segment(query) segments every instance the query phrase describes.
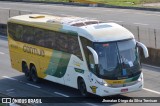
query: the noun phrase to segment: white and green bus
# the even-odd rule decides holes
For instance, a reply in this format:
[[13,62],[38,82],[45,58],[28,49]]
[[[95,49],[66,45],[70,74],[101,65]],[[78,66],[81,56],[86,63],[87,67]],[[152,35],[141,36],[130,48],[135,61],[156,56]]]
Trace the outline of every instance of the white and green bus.
[[13,68],[21,72],[24,72],[27,79],[36,82],[41,78],[78,89],[79,89],[82,95],[85,96],[89,93],[101,96],[105,96],[118,94],[141,90],[143,87],[143,74],[140,61],[139,48],[142,49],[145,57],[148,57],[148,51],[145,45],[135,40],[134,35],[129,31],[125,28],[115,23],[110,23],[100,22],[96,20],[89,19],[77,17],[57,16],[46,15],[40,14],[29,14],[27,15],[22,15],[13,17],[8,20],[8,36],[11,64]]

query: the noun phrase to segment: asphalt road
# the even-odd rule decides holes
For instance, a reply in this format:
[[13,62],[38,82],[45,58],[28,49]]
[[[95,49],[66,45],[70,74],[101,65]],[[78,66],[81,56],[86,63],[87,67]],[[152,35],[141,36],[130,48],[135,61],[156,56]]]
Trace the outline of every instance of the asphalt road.
[[[36,84],[26,80],[23,74],[11,68],[9,55],[8,48],[8,42],[6,38],[4,38],[0,37],[0,93],[11,96],[16,97],[56,97],[54,101],[52,102],[58,102],[62,100],[65,102],[69,99],[63,98],[57,98],[60,97],[81,97],[81,96],[78,91],[78,90],[48,81],[42,80],[41,83]],[[121,95],[116,95],[115,97],[119,96],[120,97],[159,97],[160,99],[160,68],[143,65],[144,79],[145,84],[144,85],[144,89],[140,91],[136,92],[129,93]],[[85,106],[107,106],[111,105],[115,106],[134,105],[135,105],[130,103],[124,104],[126,103],[112,103],[108,104],[104,103],[91,103],[93,102],[92,100],[90,101],[86,100],[85,102],[75,104],[78,106],[80,105]],[[55,103],[53,104],[37,104],[35,105],[42,106],[50,106],[57,105],[57,103]],[[149,103],[135,103],[139,105],[146,106],[150,106],[151,104]],[[159,106],[158,105],[160,104],[156,103],[154,103],[152,105]],[[68,105],[76,105],[73,103],[68,103]],[[66,105],[66,103],[62,103],[60,104],[58,103],[60,105]],[[70,100],[70,102],[77,102],[74,100]]]
[[144,27],[160,29],[160,12],[149,11],[135,10],[122,9],[110,8],[91,7],[84,7],[61,5],[50,4],[30,3],[11,2],[5,2],[0,1],[0,8],[8,8],[18,10],[33,11],[33,13],[49,13],[57,15],[71,15],[83,17],[95,18],[99,20],[110,22],[114,22],[122,24],[126,24],[140,26]]

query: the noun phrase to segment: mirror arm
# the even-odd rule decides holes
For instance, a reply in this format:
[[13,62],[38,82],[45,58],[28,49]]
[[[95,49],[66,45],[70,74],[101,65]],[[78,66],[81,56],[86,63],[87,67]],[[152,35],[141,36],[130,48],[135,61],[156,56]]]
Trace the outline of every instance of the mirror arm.
[[98,59],[98,55],[96,51],[92,48],[88,46],[87,47],[93,55],[95,63],[96,64],[100,63],[99,62]]
[[149,57],[149,55],[147,47],[142,43],[137,41],[137,45],[141,47],[142,47],[144,54],[145,58]]

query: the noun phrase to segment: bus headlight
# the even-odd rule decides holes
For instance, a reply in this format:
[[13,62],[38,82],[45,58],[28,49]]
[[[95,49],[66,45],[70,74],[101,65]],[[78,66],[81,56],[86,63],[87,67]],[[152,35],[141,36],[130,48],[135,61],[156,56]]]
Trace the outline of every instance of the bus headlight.
[[138,79],[139,82],[143,81],[143,73],[141,73],[140,77]]
[[105,83],[104,86],[108,86],[109,85]]
[[142,81],[142,77],[140,76],[138,79],[139,83],[140,82]]
[[100,81],[96,80],[98,84],[105,86],[108,86],[108,84],[103,80]]

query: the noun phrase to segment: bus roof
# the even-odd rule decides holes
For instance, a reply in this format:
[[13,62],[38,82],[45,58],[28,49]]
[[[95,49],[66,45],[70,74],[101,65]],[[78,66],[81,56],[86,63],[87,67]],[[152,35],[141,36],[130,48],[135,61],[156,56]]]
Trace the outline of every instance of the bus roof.
[[67,31],[74,32],[78,33],[79,36],[82,36],[94,42],[105,42],[121,40],[129,39],[134,38],[133,34],[125,28],[115,23],[110,23],[100,22],[97,20],[71,16],[56,16],[40,14],[26,14],[28,15],[23,15],[11,17],[8,22],[12,22],[21,24],[33,26],[51,30],[53,30],[61,32]]

